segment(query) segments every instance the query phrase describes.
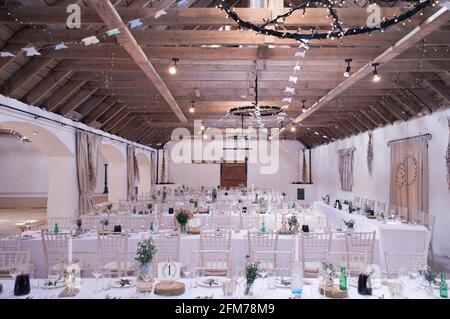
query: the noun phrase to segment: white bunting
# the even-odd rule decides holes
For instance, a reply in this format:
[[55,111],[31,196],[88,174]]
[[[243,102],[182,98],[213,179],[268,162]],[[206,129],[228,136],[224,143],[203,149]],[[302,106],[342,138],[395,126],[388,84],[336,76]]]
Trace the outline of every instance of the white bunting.
[[61,42],[61,43],[56,45],[55,48],[55,50],[59,50],[68,48],[68,46],[63,43],[65,42]]
[[155,14],[154,18],[157,19],[163,15],[166,15],[167,14],[167,10],[166,12],[163,8],[162,10],[157,11]]
[[295,94],[295,88],[287,87],[286,86],[285,93],[288,93]]
[[303,48],[302,47],[306,49],[306,50],[309,49],[309,45],[306,43],[310,41],[308,41],[304,40],[306,41],[300,43],[299,48]]
[[282,102],[291,103],[292,102],[292,98],[290,97],[286,97],[282,99]]
[[83,38],[81,41],[83,42],[85,46],[90,46],[88,45],[96,44],[100,42],[98,38],[95,36],[91,36],[89,37]]
[[129,21],[130,29],[133,29],[138,27],[142,25],[143,25],[143,24],[139,18],[137,19],[136,19]]
[[294,66],[293,70],[296,71],[300,71],[301,70],[301,66],[297,64],[298,65]]
[[0,52],[0,57],[14,57],[15,55],[9,52],[3,51],[4,52]]
[[39,56],[42,54],[38,52],[35,47],[30,47],[28,48],[22,48],[21,50],[25,51],[26,52],[26,56]]
[[305,57],[305,55],[306,51],[298,51],[295,53],[295,57]]
[[292,76],[289,77],[289,82],[297,83],[298,77]]

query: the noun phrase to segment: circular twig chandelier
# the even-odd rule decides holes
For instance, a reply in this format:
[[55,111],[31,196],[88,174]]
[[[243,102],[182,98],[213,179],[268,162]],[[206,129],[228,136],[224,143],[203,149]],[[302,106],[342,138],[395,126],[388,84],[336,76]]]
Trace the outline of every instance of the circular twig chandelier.
[[[396,24],[410,19],[420,11],[429,6],[435,4],[436,0],[425,0],[414,5],[409,9],[400,15],[389,19],[383,17],[379,22],[368,25],[354,26],[349,28],[345,28],[336,11],[336,1],[324,0],[307,0],[300,4],[292,7],[284,13],[279,15],[272,19],[264,20],[262,24],[257,25],[251,22],[241,19],[232,7],[222,0],[222,2],[218,7],[226,12],[229,18],[238,23],[239,27],[252,30],[259,34],[273,36],[284,39],[294,39],[300,42],[305,43],[310,40],[332,39],[372,32],[377,31],[382,31],[387,28]],[[331,30],[327,31],[320,31],[314,30],[310,33],[293,32],[285,31],[279,31],[274,28],[295,12],[301,10],[305,15],[306,9],[311,5],[316,5],[319,7],[324,7],[328,9],[329,15],[332,19]]]
[[254,117],[258,119],[262,117],[271,116],[277,115],[282,112],[283,108],[279,106],[265,105],[258,105],[258,77],[256,74],[255,81],[255,101],[251,105],[235,107],[232,108],[227,112],[232,115],[244,117],[245,116],[250,117]]

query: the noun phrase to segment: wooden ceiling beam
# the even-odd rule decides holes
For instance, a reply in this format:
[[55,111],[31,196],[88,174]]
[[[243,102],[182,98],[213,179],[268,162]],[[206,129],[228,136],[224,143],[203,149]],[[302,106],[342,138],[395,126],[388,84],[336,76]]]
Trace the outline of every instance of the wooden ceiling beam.
[[108,28],[120,28],[121,32],[120,34],[116,35],[117,40],[130,55],[136,63],[142,70],[147,77],[161,94],[175,114],[182,123],[188,121],[167,87],[151,63],[142,49],[134,38],[127,26],[124,23],[112,4],[108,1],[94,0],[87,0],[90,5],[104,21]]
[[[230,25],[230,19],[226,18],[224,13],[215,8],[170,8],[164,7],[168,13],[157,19],[147,19],[143,22],[148,26],[171,25],[198,26],[202,25],[211,26],[217,26]],[[11,17],[17,17],[21,20],[34,24],[61,24],[65,25],[67,20],[66,6],[58,6],[46,7],[45,10],[41,7],[29,5],[25,6],[21,6],[7,5],[0,13],[0,23],[9,24],[14,24],[18,23]],[[295,12],[284,20],[283,26],[324,26],[329,27],[332,18],[328,18],[329,12],[323,8],[308,8],[307,15],[303,16],[300,11]],[[365,8],[337,8],[337,13],[345,25],[365,25],[367,18],[367,13]],[[273,18],[271,9],[261,8],[236,8],[236,12],[240,15],[243,20],[247,20],[259,24],[265,19],[266,20]],[[134,7],[130,6],[128,7],[121,7],[116,9],[118,13],[126,22],[137,18],[152,16],[163,7],[150,8]],[[107,23],[97,15],[89,8],[81,8],[81,25],[97,25],[101,26]],[[384,16],[397,16],[404,12],[405,8],[397,8],[381,8],[381,14]],[[414,25],[421,22],[424,18],[417,15],[410,24]],[[12,14],[8,16],[8,12]]]
[[29,92],[27,94],[24,98],[24,100],[27,104],[32,105],[40,106],[44,99],[49,95],[51,91],[58,87],[59,84],[65,80],[69,79],[73,72],[71,71],[57,71],[51,73]]
[[429,85],[430,89],[431,88],[448,103],[450,103],[450,88],[441,81],[439,80],[431,81],[425,80],[425,83]]
[[72,95],[82,87],[87,82],[83,81],[68,81],[68,83],[67,83],[44,102],[46,106],[48,111],[54,112],[55,111],[66,101],[68,97]]
[[63,115],[66,116],[70,115],[69,113],[76,110],[79,106],[86,102],[96,91],[96,89],[86,89],[84,88],[79,91],[65,103],[57,110],[58,113]]
[[387,116],[382,113],[384,112],[379,112],[381,111],[374,106],[370,105],[369,104],[369,108],[383,120],[384,120],[385,124],[392,124],[392,122]]
[[115,133],[119,131],[125,127],[130,123],[136,119],[138,117],[135,115],[133,115],[128,112],[124,112],[120,114],[119,113],[116,117],[120,120],[118,121],[113,116],[111,122],[111,126],[108,130],[115,134]]
[[393,105],[388,103],[386,100],[382,99],[378,102],[391,114],[393,115],[398,119],[396,120],[406,121],[408,117],[407,116],[406,114],[401,112],[401,110],[400,110]]
[[347,89],[351,87],[373,72],[372,63],[384,64],[396,58],[410,48],[415,44],[446,23],[450,18],[450,3],[446,1],[439,10],[414,29],[388,49],[380,54],[369,63],[360,68],[349,77],[334,88],[328,94],[324,96],[304,113],[298,116],[293,122],[298,123],[310,116]]
[[85,118],[82,121],[88,125],[91,125],[114,105],[118,101],[118,97],[110,96],[104,101],[94,109],[87,113]]
[[366,129],[364,130],[371,130],[372,126],[368,124],[366,123],[368,122],[363,121],[359,116],[354,113],[352,113],[352,117],[363,127]]
[[409,104],[402,101],[398,96],[394,95],[389,95],[389,97],[392,101],[393,103],[397,103],[402,109],[407,110],[410,116],[416,116],[419,111],[414,108],[414,106],[409,105]]
[[101,129],[108,132],[112,129],[118,124],[129,114],[126,110],[125,112],[126,106],[121,103],[116,103],[106,112],[100,117],[97,121],[101,123]]
[[[144,46],[164,46],[189,45],[193,46],[210,45],[266,45],[267,41],[266,36],[262,35],[256,36],[251,32],[208,30],[136,30],[129,31],[138,44]],[[54,43],[80,41],[78,40],[92,35],[92,30],[75,29],[68,32],[65,30],[53,30],[50,34],[40,29],[31,29],[27,28],[20,31],[8,42],[12,44],[23,44],[32,42],[36,45],[40,45],[45,46]],[[309,45],[313,46],[344,46],[387,47],[400,38],[408,34],[404,30],[400,31],[390,30],[389,32],[375,33],[370,37],[365,34],[348,37],[344,38],[341,45],[341,39],[336,39],[312,40]],[[427,36],[427,45],[445,45],[449,43],[450,36],[450,32],[446,31],[440,31]],[[272,44],[275,45],[286,45],[297,46],[297,41],[293,39],[284,39],[274,38]],[[115,44],[114,38],[110,37],[102,40],[102,44]]]
[[21,88],[29,82],[35,75],[55,62],[55,60],[50,58],[41,58],[37,59],[32,59],[23,67],[18,71],[13,74],[6,82],[1,85],[0,91],[4,95],[12,97],[22,97],[18,95]]
[[92,95],[89,99],[79,106],[76,110],[81,116],[79,120],[81,121],[91,112],[96,108],[97,108],[99,104],[106,100],[107,96]]

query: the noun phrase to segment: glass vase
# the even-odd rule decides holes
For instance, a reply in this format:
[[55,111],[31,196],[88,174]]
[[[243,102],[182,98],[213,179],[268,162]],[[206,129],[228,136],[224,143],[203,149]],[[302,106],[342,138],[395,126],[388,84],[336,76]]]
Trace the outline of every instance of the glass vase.
[[183,234],[187,234],[187,224],[180,224],[180,233]]
[[246,282],[245,286],[244,295],[247,296],[253,296],[253,283]]

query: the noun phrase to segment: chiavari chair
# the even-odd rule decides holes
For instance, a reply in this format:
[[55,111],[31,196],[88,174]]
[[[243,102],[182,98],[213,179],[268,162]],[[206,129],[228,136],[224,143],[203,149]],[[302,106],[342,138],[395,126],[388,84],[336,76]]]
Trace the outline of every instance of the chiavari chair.
[[62,233],[56,234],[49,232],[42,231],[41,233],[45,259],[45,268],[47,273],[51,270],[55,270],[61,272],[63,272],[65,268],[68,254],[69,244],[69,239],[71,235],[67,233]]
[[269,269],[277,269],[277,256],[276,252],[278,247],[278,234],[276,231],[270,232],[248,231],[248,235],[249,255],[251,260],[257,261],[256,257],[265,254],[267,258],[264,258],[262,267]]
[[345,238],[346,252],[350,253],[357,252],[364,252],[368,254],[368,261],[371,265],[374,259],[375,245],[376,235],[376,231],[371,232],[348,232],[345,234]]
[[11,268],[15,268],[28,274],[32,270],[28,267],[30,267],[30,251],[0,251],[0,278],[10,278],[9,272]]
[[331,246],[332,233],[330,232],[319,233],[315,232],[299,232],[300,248],[300,258],[305,276],[313,277],[317,277],[320,272],[320,267],[322,262],[326,262]]
[[199,254],[201,267],[204,275],[214,275],[227,276],[231,274],[231,231],[227,230],[228,231],[204,231],[200,233],[200,249]]
[[426,257],[424,253],[408,253],[390,252],[386,251],[384,254],[387,276],[389,278],[394,278],[402,273],[407,274],[408,272],[412,272],[418,269],[422,265],[427,265]]

